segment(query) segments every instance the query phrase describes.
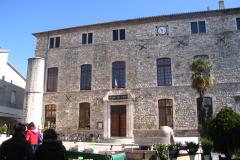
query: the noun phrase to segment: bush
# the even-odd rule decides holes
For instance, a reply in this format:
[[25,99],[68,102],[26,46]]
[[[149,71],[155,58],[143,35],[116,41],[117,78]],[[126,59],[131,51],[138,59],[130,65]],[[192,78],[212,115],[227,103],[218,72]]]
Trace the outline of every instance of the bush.
[[199,144],[198,144],[194,142],[185,142],[186,144],[186,149],[189,155],[195,155],[199,148]]
[[95,151],[91,148],[88,148],[83,151],[86,153],[93,153]]
[[218,152],[225,154],[227,158],[227,159],[231,159],[232,155],[236,152],[239,147],[240,149],[240,137],[239,139],[240,131],[240,115],[234,111],[229,107],[223,107],[219,113],[211,120],[209,125],[211,129],[209,133],[210,138],[213,140],[213,146],[215,151]]
[[169,154],[171,158],[177,158],[178,157],[181,145],[181,143],[175,143],[173,144],[172,144],[168,146]]
[[201,143],[202,147],[202,148],[204,155],[210,155],[213,148],[213,141],[209,140],[211,139],[206,138],[202,139]]
[[157,156],[162,160],[167,160],[168,158],[168,145],[159,143],[160,144],[154,144],[153,146],[154,148],[157,152]]
[[5,124],[1,126],[0,127],[0,134],[6,134],[7,130],[7,125]]
[[235,154],[236,158],[240,159],[240,148],[236,150]]

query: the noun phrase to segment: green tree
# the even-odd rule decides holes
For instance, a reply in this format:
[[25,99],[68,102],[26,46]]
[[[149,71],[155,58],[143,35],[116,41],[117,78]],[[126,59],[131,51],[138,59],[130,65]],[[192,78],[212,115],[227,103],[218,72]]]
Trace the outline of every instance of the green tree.
[[209,124],[211,129],[209,130],[210,138],[213,140],[214,150],[221,153],[225,154],[226,158],[230,160],[232,156],[240,147],[240,141],[239,137],[240,133],[240,115],[234,111],[229,107],[223,107],[219,113],[211,120]]
[[[208,60],[198,59],[200,60],[193,61],[190,65],[190,69],[192,72],[192,88],[196,90],[199,94],[199,100],[200,112],[202,113],[198,113],[198,115],[202,115],[203,111],[204,103],[203,105],[205,92],[213,86],[213,82],[210,72],[212,68]],[[197,116],[202,119],[199,119],[197,120],[201,123],[198,123],[204,125],[206,120],[201,116]],[[199,126],[199,130],[201,131],[202,127],[203,126]]]

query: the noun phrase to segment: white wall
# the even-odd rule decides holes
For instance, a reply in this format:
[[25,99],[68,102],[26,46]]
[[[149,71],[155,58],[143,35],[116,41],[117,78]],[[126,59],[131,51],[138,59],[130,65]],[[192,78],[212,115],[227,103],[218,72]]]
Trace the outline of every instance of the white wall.
[[[4,75],[4,81],[1,82],[5,83],[7,83],[5,82],[11,83],[15,85],[24,89],[25,89],[25,85],[26,83],[24,78],[12,65],[8,63],[8,50],[2,49],[0,49],[0,79],[2,79]],[[17,105],[22,105],[20,104],[16,104],[15,108],[12,106],[5,103],[5,99],[4,100],[4,101],[0,103],[0,116],[3,117],[9,117],[19,120],[22,118],[22,109],[17,109],[18,107],[16,108]],[[19,92],[20,94],[24,94],[24,92]],[[13,89],[15,87],[12,85]],[[8,90],[4,92],[9,92]],[[19,94],[18,97],[21,97]],[[9,97],[5,97],[3,98],[8,98]],[[19,91],[19,90],[20,89],[16,90]],[[8,84],[10,85],[12,84]],[[19,102],[21,102],[20,100]]]
[[10,84],[11,82],[15,85],[19,86],[23,88],[25,88],[26,83],[24,78],[19,75],[19,74],[21,74],[16,71],[15,70],[13,66],[8,63],[8,50],[2,49],[0,49],[0,78],[1,80],[3,75],[5,77],[5,81],[9,82]]
[[11,67],[12,66],[8,64],[5,69],[6,72],[5,77],[5,81],[10,82],[10,84],[12,80],[12,84],[19,86],[23,88],[25,88],[26,83],[25,79],[24,79]]
[[2,76],[5,75],[5,69],[7,64],[8,58],[8,50],[0,49],[0,79],[2,79]]

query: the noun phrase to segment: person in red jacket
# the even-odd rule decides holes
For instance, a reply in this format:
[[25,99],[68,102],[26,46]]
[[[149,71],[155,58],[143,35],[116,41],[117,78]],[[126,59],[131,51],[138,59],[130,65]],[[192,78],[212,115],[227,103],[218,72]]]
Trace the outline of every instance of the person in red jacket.
[[38,146],[39,142],[39,133],[36,129],[35,124],[32,122],[27,125],[27,129],[25,133],[26,139],[31,145],[32,147],[33,152],[35,153],[36,150]]

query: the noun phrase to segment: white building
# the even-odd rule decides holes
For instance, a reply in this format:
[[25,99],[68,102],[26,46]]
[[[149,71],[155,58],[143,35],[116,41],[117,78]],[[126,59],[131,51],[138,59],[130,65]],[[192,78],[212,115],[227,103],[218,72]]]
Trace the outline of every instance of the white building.
[[26,81],[24,77],[8,62],[8,50],[2,49],[0,49],[0,124],[7,123],[11,121],[20,120],[22,117],[22,112],[24,96],[25,85]]

